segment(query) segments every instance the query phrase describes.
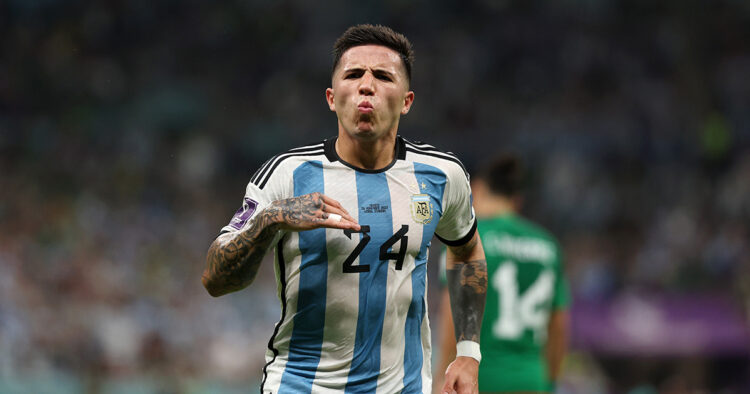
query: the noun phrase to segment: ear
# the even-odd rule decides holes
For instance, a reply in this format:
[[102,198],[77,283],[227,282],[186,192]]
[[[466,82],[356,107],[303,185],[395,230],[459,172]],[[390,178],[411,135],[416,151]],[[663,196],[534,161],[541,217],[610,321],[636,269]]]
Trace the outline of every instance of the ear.
[[334,94],[334,90],[331,88],[327,88],[325,93],[327,102],[330,110],[334,112],[335,112]]
[[401,115],[406,115],[409,111],[412,104],[415,96],[413,91],[408,91],[405,96],[404,101],[404,105],[401,111]]

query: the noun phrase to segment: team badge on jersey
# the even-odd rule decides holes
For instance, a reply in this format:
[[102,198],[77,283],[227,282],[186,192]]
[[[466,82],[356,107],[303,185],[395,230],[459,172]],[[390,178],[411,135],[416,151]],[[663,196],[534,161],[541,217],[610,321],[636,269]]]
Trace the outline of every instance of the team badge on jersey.
[[411,211],[412,217],[414,221],[420,224],[428,224],[432,220],[433,216],[433,209],[429,194],[418,194],[416,195],[412,195],[411,202]]

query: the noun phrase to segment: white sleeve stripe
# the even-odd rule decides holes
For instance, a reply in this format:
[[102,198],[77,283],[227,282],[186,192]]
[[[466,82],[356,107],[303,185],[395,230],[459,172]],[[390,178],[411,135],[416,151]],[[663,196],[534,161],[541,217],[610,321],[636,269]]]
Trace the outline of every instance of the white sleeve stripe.
[[303,151],[320,148],[324,145],[323,144],[322,142],[320,143],[312,144],[304,146],[291,149],[287,152],[298,152]]
[[405,139],[405,143],[413,148],[418,151],[427,152],[433,151],[437,153],[440,153],[452,156],[453,157],[457,158],[457,156],[452,152],[445,152],[431,145],[427,144],[416,144]]

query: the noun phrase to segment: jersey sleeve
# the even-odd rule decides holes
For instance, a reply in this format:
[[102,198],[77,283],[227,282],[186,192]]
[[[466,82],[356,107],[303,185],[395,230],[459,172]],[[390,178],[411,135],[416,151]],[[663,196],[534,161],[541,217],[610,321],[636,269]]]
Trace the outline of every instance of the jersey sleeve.
[[560,247],[557,243],[556,246],[555,277],[554,292],[552,302],[552,309],[555,310],[568,309],[570,302],[570,297],[568,284],[563,267]]
[[264,209],[272,202],[281,199],[289,197],[286,192],[288,188],[288,182],[284,181],[285,177],[275,172],[261,188],[252,181],[248,183],[242,203],[240,207],[235,213],[227,225],[221,229],[220,234],[231,232],[238,232],[244,230],[249,224],[252,217],[256,214]]
[[447,180],[444,195],[443,214],[437,226],[435,233],[438,238],[444,243],[449,246],[460,246],[471,240],[476,230],[476,220],[472,204],[472,198],[470,185],[468,176],[459,165],[451,165],[446,170]]

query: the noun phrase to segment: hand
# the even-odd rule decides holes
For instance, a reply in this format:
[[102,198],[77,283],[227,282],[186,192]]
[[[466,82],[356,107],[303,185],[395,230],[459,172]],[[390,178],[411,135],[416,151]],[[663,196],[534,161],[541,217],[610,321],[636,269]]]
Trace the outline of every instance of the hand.
[[360,227],[339,202],[320,193],[316,192],[307,195],[275,201],[267,208],[276,219],[282,229],[294,231],[303,231],[322,227],[348,229],[359,231]]
[[441,391],[444,394],[478,394],[478,370],[479,362],[470,357],[459,356],[447,367],[445,374],[445,382]]

